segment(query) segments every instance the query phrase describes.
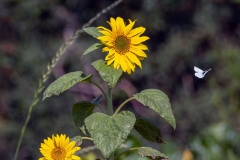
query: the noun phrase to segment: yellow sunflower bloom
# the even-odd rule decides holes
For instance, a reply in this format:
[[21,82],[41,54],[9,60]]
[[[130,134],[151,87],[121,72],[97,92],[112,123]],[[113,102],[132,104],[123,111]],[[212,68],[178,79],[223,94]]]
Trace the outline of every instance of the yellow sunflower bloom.
[[147,56],[144,51],[145,50],[149,50],[147,46],[141,43],[149,39],[149,37],[145,36],[139,36],[145,31],[145,27],[138,27],[134,29],[132,29],[132,28],[135,23],[135,21],[133,21],[129,20],[129,24],[127,25],[126,26],[122,18],[118,17],[117,16],[116,21],[114,18],[110,18],[110,22],[108,21],[107,21],[111,27],[112,31],[102,26],[99,26],[100,31],[103,35],[98,37],[98,38],[105,46],[102,51],[104,52],[108,52],[107,56],[105,58],[106,62],[107,60],[107,65],[109,65],[113,63],[114,68],[117,69],[121,67],[124,72],[128,72],[130,74],[132,73],[130,72],[135,70],[135,65],[137,65],[141,68],[142,68],[140,60],[142,60],[147,57]]
[[69,137],[65,137],[67,136],[62,134],[60,136],[57,134],[56,136],[52,135],[52,139],[48,137],[48,139],[44,139],[44,143],[41,143],[40,151],[44,157],[43,157],[38,160],[81,160],[81,158],[75,155],[73,155],[76,151],[81,149],[82,148],[78,147],[75,146],[76,142],[74,141],[70,142],[70,141]]

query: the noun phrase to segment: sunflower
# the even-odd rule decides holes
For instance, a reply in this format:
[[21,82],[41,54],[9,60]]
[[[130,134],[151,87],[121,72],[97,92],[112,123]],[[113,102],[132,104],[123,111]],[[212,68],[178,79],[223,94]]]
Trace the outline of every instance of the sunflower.
[[44,143],[41,143],[40,151],[44,157],[43,157],[38,160],[81,160],[81,158],[75,155],[73,155],[76,151],[81,149],[80,147],[76,147],[75,145],[76,143],[75,141],[69,142],[70,141],[69,137],[65,137],[67,136],[62,134],[60,136],[57,134],[56,136],[52,135],[52,139],[48,137],[48,139],[44,139]]
[[149,37],[145,36],[139,36],[145,31],[145,27],[138,27],[134,29],[132,29],[132,28],[135,23],[135,21],[133,21],[129,20],[129,24],[127,25],[126,26],[122,18],[118,17],[117,16],[116,21],[114,18],[110,18],[110,23],[108,20],[107,23],[111,26],[111,30],[108,29],[102,26],[97,27],[101,30],[99,32],[103,34],[97,38],[104,44],[104,48],[101,50],[104,52],[108,52],[107,56],[105,58],[106,62],[107,60],[107,65],[111,65],[113,62],[113,65],[115,69],[119,69],[121,67],[124,72],[128,72],[130,74],[132,73],[130,72],[135,70],[135,65],[138,65],[141,69],[142,67],[140,60],[142,60],[147,57],[147,56],[144,51],[145,50],[149,50],[147,46],[141,43],[149,39]]

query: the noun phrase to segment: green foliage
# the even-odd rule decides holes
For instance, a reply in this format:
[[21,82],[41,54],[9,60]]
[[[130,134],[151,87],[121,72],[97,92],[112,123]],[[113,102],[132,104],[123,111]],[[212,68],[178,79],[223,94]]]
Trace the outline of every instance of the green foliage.
[[97,43],[96,43],[91,46],[86,50],[84,52],[82,56],[82,57],[87,54],[103,46],[101,45],[103,44]]
[[151,159],[167,159],[168,157],[162,153],[161,153],[158,151],[154,149],[147,147],[142,147],[138,150],[138,154],[142,157],[147,157]]
[[98,28],[94,27],[89,27],[82,29],[87,33],[91,35],[95,38],[99,38],[98,37],[103,35],[104,34],[100,33]]
[[148,120],[144,119],[140,118],[142,119],[137,119],[135,124],[134,127],[140,135],[142,135],[145,139],[150,141],[152,142],[161,143],[165,143],[162,137],[161,130],[153,123]]
[[119,68],[120,69],[116,69],[112,66],[114,65],[110,65],[108,66],[105,61],[102,60],[98,60],[92,63],[92,64],[94,67],[99,73],[102,78],[105,82],[108,82],[108,86],[111,88],[113,88],[119,79],[122,74],[122,70]]
[[132,129],[136,120],[134,114],[128,111],[124,111],[114,116],[109,116],[102,113],[94,113],[85,119],[85,123],[87,128],[91,135],[91,136],[94,140],[95,145],[100,149],[102,153],[105,158],[109,157],[111,153],[115,151],[127,138],[128,135]]
[[73,105],[72,109],[72,113],[73,119],[76,125],[84,135],[90,136],[90,135],[86,129],[86,127],[84,121],[89,115],[91,115],[95,107],[95,104],[93,103],[88,102],[84,101],[80,102],[79,102]]
[[155,111],[169,123],[173,126],[174,130],[176,127],[175,119],[172,112],[170,103],[168,98],[166,94],[159,90],[155,89],[146,89],[135,95],[133,96],[137,99],[136,100],[140,102],[144,105],[149,107]]
[[90,81],[92,75],[87,75],[89,76],[84,75],[82,71],[74,71],[76,72],[71,72],[62,76],[49,85],[48,87],[43,94],[43,100],[48,97],[51,97],[53,95],[58,95],[63,92],[70,88],[74,85],[79,82]]
[[[171,104],[174,108],[174,115],[179,123],[177,133],[169,135],[168,145],[160,145],[169,148],[162,152],[168,155],[177,155],[173,159],[180,159],[179,149],[184,147],[189,137],[194,137],[200,141],[196,145],[201,144],[204,149],[194,149],[195,158],[198,154],[198,159],[203,159],[202,155],[207,155],[211,152],[217,155],[223,159],[232,159],[225,156],[229,150],[239,158],[240,150],[234,150],[239,148],[239,139],[230,139],[226,137],[231,137],[233,130],[238,129],[240,117],[239,113],[239,65],[240,51],[239,44],[240,40],[239,31],[239,0],[223,1],[184,1],[154,1],[141,1],[132,5],[127,5],[133,3],[124,1],[125,5],[120,5],[114,9],[114,13],[118,13],[125,9],[130,17],[137,17],[136,25],[141,24],[146,27],[151,41],[148,46],[151,51],[146,60],[141,71],[137,70],[127,81],[133,85],[134,89],[140,90],[151,87],[163,89],[171,98]],[[3,0],[1,7],[4,12],[1,22],[1,32],[2,37],[0,56],[1,87],[0,91],[1,107],[1,139],[3,144],[9,144],[10,147],[0,146],[0,154],[2,159],[11,159],[14,151],[20,128],[24,123],[21,117],[27,113],[27,107],[32,96],[24,93],[33,91],[39,75],[59,45],[63,44],[63,35],[70,33],[98,11],[102,9],[103,5],[96,5],[88,7],[89,1],[46,1],[39,3],[35,1],[19,3],[15,1]],[[29,125],[25,136],[38,140],[41,136],[35,132],[41,130],[43,135],[50,135],[63,127],[70,135],[78,134],[78,130],[72,129],[71,114],[66,114],[75,102],[71,94],[63,94],[60,99],[49,99],[43,103],[39,103],[33,110],[34,118],[31,122],[39,125]],[[225,143],[212,143],[208,135],[199,134],[214,122],[229,121],[236,128],[225,134]],[[92,69],[77,60],[81,54],[74,46],[66,56],[62,57],[58,67],[54,72],[65,71],[73,71],[81,68],[90,72]],[[35,141],[25,141],[24,145],[26,154],[20,154],[18,159],[39,159],[38,149],[32,150],[32,146],[37,146]],[[214,68],[204,79],[196,79],[193,74],[193,65],[205,68]],[[90,46],[89,35],[85,37],[79,36],[77,43],[81,46]],[[53,124],[48,122],[52,120],[52,113],[60,119],[69,119],[64,123]],[[55,8],[60,5],[63,12],[67,10],[68,14],[56,14]],[[118,104],[123,94],[115,94],[114,103]],[[105,17],[98,19],[95,24],[99,24],[109,18],[105,13]],[[92,54],[88,58],[92,62],[101,56]],[[166,129],[165,133],[171,132],[164,122],[161,127]],[[175,145],[174,149],[169,143],[170,138]],[[27,16],[32,18],[23,18]]]

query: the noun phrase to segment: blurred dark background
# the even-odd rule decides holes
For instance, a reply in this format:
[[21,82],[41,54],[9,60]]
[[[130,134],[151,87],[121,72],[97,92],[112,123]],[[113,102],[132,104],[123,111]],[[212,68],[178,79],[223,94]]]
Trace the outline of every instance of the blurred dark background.
[[[192,160],[185,158],[192,154],[196,160],[235,160],[240,159],[240,72],[240,0],[125,0],[112,10],[103,15],[91,25],[95,27],[102,25],[108,27],[106,21],[113,17],[121,16],[125,19],[137,20],[135,27],[141,26],[146,27],[145,35],[151,37],[145,44],[149,47],[148,58],[142,61],[142,70],[138,68],[130,75],[124,74],[121,82],[115,88],[113,97],[115,109],[127,98],[144,89],[153,88],[162,90],[169,96],[177,125],[176,131],[152,110],[139,104],[135,101],[129,103],[123,108],[134,112],[137,117],[143,117],[151,119],[161,127],[163,137],[167,144],[150,143],[145,140],[134,130],[126,143],[128,147],[135,146],[150,146],[164,153],[172,160]],[[0,5],[0,159],[13,159],[19,138],[21,129],[25,121],[29,106],[33,98],[34,91],[38,86],[38,82],[42,75],[42,71],[47,71],[46,67],[61,45],[72,36],[75,31],[80,28],[99,12],[113,2],[109,0],[97,1],[89,0],[1,0]],[[71,108],[73,104],[81,100],[91,101],[102,93],[96,87],[84,84],[79,84],[59,96],[54,96],[39,103],[35,106],[20,149],[18,160],[32,160],[41,157],[39,150],[40,144],[45,138],[55,134],[64,133],[71,137],[79,135],[79,131],[75,126],[71,114]],[[98,50],[85,56],[81,59],[84,50],[97,41],[87,34],[83,33],[61,58],[47,81],[46,86],[65,73],[80,70],[87,74],[93,74],[93,80],[102,85],[106,91],[106,86],[91,65],[93,61],[104,58],[106,54]],[[199,79],[194,76],[193,65],[203,69],[213,68],[203,79]],[[86,153],[80,156],[90,160],[97,156],[102,156],[94,149],[90,154]],[[127,155],[121,159],[139,159],[136,152]],[[82,147],[92,146],[93,143],[84,141]],[[100,105],[106,105],[103,98]],[[125,149],[119,149],[119,153]],[[185,152],[188,148],[191,152]]]

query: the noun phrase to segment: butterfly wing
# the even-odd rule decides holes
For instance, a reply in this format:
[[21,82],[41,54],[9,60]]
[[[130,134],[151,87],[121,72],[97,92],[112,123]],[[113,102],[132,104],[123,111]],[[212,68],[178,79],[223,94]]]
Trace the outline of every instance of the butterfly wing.
[[204,74],[201,72],[197,72],[196,71],[195,76],[199,78],[203,78],[205,74]]
[[195,76],[199,78],[203,78],[207,72],[211,70],[211,68],[206,71],[204,71],[195,66],[194,65],[194,69],[196,73],[195,72]]
[[198,68],[199,67],[194,66],[194,70],[195,72],[199,72],[202,73],[204,71]]

